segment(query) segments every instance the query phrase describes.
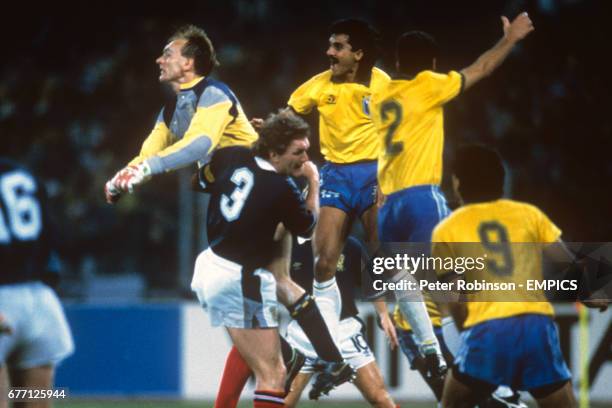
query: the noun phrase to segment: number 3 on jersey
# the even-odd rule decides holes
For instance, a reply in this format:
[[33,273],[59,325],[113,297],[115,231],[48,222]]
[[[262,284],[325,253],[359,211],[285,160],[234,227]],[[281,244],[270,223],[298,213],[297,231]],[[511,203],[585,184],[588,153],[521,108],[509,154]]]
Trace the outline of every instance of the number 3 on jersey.
[[231,222],[235,220],[239,217],[246,200],[250,193],[254,183],[254,178],[252,173],[246,166],[235,170],[231,177],[231,181],[236,184],[236,188],[232,192],[229,197],[224,194],[222,195],[220,205],[221,212],[227,221]]
[[42,226],[42,220],[40,206],[35,196],[37,187],[33,178],[25,172],[17,170],[3,175],[0,179],[0,244],[5,244],[10,243],[12,239],[27,241],[35,240],[39,236]]

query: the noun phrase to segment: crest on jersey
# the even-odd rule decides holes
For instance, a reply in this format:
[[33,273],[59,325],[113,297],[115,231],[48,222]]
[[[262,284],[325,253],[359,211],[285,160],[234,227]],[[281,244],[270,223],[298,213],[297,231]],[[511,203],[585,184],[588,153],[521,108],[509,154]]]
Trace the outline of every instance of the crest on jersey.
[[370,116],[370,96],[368,95],[369,96],[364,96],[362,100],[362,109],[365,115]]

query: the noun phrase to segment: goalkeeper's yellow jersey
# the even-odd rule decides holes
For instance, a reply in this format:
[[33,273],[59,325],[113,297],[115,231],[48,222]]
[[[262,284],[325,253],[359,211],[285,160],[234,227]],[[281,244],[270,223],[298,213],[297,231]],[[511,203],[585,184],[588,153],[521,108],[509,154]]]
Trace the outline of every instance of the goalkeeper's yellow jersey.
[[[539,280],[543,279],[542,252],[543,245],[556,242],[560,237],[561,231],[543,212],[533,205],[506,199],[500,199],[494,201],[467,205],[458,209],[435,227],[432,237],[432,256],[442,258],[451,257],[455,260],[459,257],[484,257],[486,266],[482,270],[474,269],[464,271],[465,281],[480,281],[506,283],[516,283],[516,289],[506,293],[494,294],[490,291],[473,291],[467,295],[467,307],[468,315],[463,327],[468,327],[489,320],[529,313],[536,314],[553,315],[553,309],[542,291],[527,290],[526,280]],[[437,270],[438,276],[442,278],[455,272],[443,270]],[[493,295],[506,301],[490,301]]]
[[[249,146],[257,139],[258,135],[249,122],[239,102],[233,92],[224,83],[208,78],[200,77],[188,83],[182,84],[176,98],[164,105],[158,116],[155,126],[144,142],[140,152],[129,164],[136,164],[153,156],[158,156],[171,166],[175,163],[188,162],[193,162],[189,156],[191,150],[206,138],[210,140],[209,154],[216,148],[238,145],[244,145]],[[165,172],[174,168],[164,168]]]
[[373,92],[371,105],[372,119],[378,133],[379,142],[378,161],[378,181],[383,194],[390,194],[411,187],[421,185],[439,185],[442,178],[442,158],[444,142],[443,113],[443,105],[460,93],[463,85],[463,75],[453,70],[447,74],[441,74],[430,71],[422,71],[412,79],[393,79],[386,87],[377,89]]
[[321,152],[327,161],[342,164],[376,160],[378,153],[378,138],[370,117],[370,99],[372,92],[381,90],[390,79],[386,73],[379,69],[373,67],[369,87],[362,83],[350,82],[333,82],[331,69],[315,76],[300,86],[290,97],[288,104],[297,114],[309,114],[315,107],[319,113],[319,133]]

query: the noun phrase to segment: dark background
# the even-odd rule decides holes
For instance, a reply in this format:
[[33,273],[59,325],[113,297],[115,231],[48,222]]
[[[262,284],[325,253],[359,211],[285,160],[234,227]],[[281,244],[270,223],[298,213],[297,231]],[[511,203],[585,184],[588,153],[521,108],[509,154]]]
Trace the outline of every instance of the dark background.
[[[536,29],[492,76],[448,105],[445,112],[446,155],[459,143],[478,141],[498,147],[512,172],[512,198],[536,204],[563,230],[566,241],[611,241],[612,235],[610,216],[612,163],[609,156],[612,145],[612,115],[608,95],[612,91],[609,64],[612,15],[608,1],[567,0],[454,2],[446,1],[305,1],[234,1],[170,4],[163,15],[144,17],[112,15],[84,9],[45,17],[20,14],[5,15],[0,31],[3,41],[0,69],[0,155],[15,158],[32,168],[45,182],[63,239],[59,247],[65,274],[79,280],[87,270],[99,274],[143,273],[148,288],[177,288],[177,175],[163,175],[112,208],[103,199],[103,183],[131,159],[152,127],[163,99],[155,61],[173,30],[186,22],[204,27],[215,44],[221,64],[213,76],[230,84],[249,117],[262,117],[285,104],[291,92],[311,76],[326,69],[327,28],[332,21],[345,17],[366,18],[381,32],[385,54],[378,65],[391,73],[393,43],[399,33],[416,28],[427,31],[437,38],[443,55],[437,66],[440,72],[466,67],[502,35],[500,14],[513,18],[519,11],[528,10]],[[311,119],[316,140],[316,114]]]

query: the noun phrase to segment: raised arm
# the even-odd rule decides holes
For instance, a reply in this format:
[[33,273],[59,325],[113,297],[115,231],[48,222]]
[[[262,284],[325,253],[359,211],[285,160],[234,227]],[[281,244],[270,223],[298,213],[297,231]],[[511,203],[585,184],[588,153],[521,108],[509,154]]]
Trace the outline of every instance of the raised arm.
[[319,186],[320,182],[318,169],[314,163],[310,161],[303,164],[302,172],[304,176],[308,182],[308,191],[307,196],[305,200],[306,206],[315,216],[318,220],[319,208]]
[[464,85],[464,89],[468,89],[479,81],[492,73],[505,59],[512,50],[515,45],[529,34],[534,28],[533,24],[526,12],[519,14],[511,23],[506,16],[501,16],[504,34],[502,38],[492,48],[485,52],[472,64],[461,71],[465,79]]

